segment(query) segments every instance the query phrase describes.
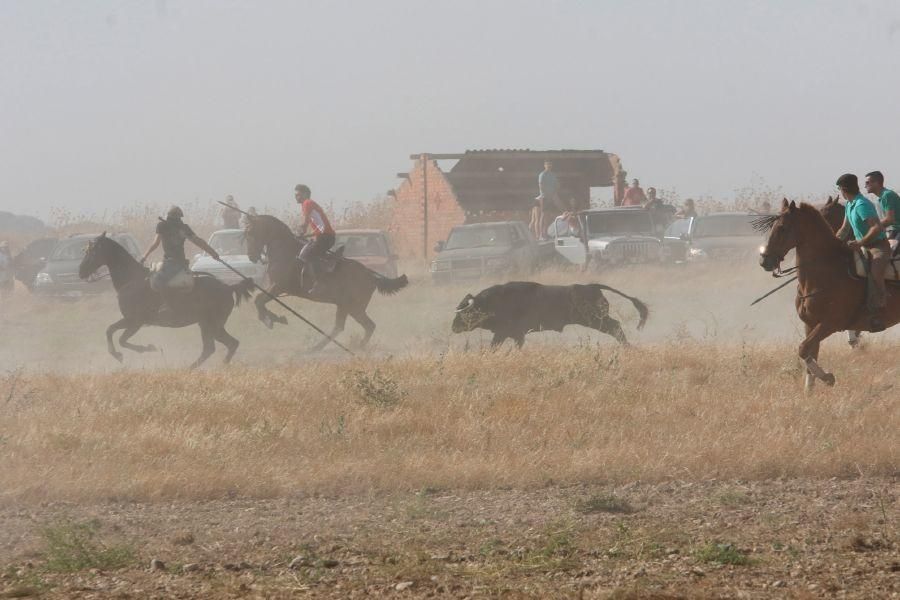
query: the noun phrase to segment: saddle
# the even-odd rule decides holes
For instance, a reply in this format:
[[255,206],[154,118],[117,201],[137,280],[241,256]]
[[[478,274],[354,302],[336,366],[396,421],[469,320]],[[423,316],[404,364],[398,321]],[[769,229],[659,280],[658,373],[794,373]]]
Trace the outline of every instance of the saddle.
[[[865,256],[859,252],[855,252],[850,267],[850,275],[856,278],[862,279],[866,279],[871,257],[868,250],[864,250]],[[900,284],[900,257],[894,254],[886,271],[885,278],[886,282]]]
[[151,289],[158,292],[164,288],[168,290],[173,290],[186,293],[192,291],[194,287],[195,281],[198,275],[187,269],[182,270],[173,275],[165,274],[163,270],[163,263],[153,263],[150,267],[150,275],[149,277]]
[[341,246],[327,253],[323,256],[316,258],[320,272],[329,274],[334,272],[339,262],[344,261],[343,251],[344,253],[344,246]]

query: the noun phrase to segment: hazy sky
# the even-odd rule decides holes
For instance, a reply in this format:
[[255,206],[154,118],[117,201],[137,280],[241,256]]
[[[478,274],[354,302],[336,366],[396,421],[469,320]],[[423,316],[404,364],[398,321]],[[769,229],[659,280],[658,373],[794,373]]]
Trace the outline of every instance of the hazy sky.
[[134,203],[219,199],[232,192],[241,204],[291,206],[293,184],[306,181],[321,201],[366,200],[396,185],[395,172],[408,170],[410,152],[459,152],[469,148],[599,148],[619,154],[626,169],[648,185],[676,189],[682,195],[730,196],[756,174],[790,194],[827,192],[840,172],[882,169],[900,187],[900,6],[885,0],[733,1],[543,1],[523,0],[252,2],[149,0],[1,0],[0,5],[0,209],[46,216],[53,206],[100,211]]

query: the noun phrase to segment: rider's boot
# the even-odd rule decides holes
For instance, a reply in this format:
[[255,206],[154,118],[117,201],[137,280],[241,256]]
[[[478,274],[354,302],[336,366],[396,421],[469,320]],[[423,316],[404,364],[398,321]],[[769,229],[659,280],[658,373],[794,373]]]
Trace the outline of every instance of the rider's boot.
[[310,259],[304,268],[303,275],[304,277],[303,286],[307,291],[308,295],[313,296],[320,292],[318,271],[316,263],[316,259]]
[[869,330],[874,333],[875,332],[880,332],[885,330],[884,309],[882,308],[873,311],[870,315],[870,326]]

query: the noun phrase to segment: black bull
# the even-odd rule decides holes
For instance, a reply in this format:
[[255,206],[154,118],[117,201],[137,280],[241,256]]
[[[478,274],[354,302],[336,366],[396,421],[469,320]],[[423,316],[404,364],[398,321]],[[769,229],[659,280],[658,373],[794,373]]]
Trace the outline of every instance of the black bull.
[[609,315],[609,304],[603,293],[604,289],[629,299],[638,312],[640,318],[637,328],[642,329],[650,312],[644,303],[613,288],[600,284],[557,286],[526,282],[512,282],[487,288],[473,296],[468,293],[457,308],[451,330],[456,334],[480,328],[493,332],[492,346],[496,346],[511,337],[519,347],[523,346],[525,333],[544,330],[562,331],[566,325],[575,324],[592,328],[615,337],[620,343],[627,344],[627,340],[619,322]]

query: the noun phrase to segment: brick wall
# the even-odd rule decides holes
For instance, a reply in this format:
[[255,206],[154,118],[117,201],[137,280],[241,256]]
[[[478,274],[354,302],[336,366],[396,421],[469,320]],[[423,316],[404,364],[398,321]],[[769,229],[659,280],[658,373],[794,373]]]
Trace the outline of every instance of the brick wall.
[[[404,258],[423,258],[423,241],[424,205],[423,201],[425,168],[422,160],[416,160],[408,178],[404,180],[395,191],[392,221],[389,230],[396,252]],[[428,209],[428,258],[434,254],[433,247],[439,241],[446,239],[452,227],[466,222],[466,215],[458,203],[455,193],[443,173],[434,161],[427,161]]]

